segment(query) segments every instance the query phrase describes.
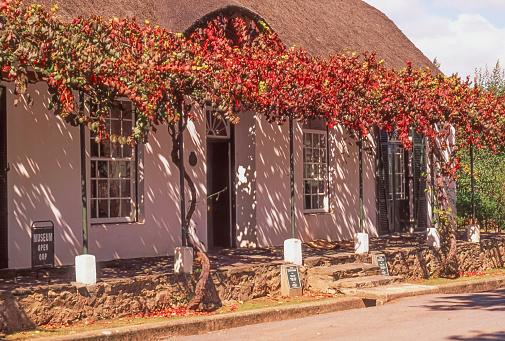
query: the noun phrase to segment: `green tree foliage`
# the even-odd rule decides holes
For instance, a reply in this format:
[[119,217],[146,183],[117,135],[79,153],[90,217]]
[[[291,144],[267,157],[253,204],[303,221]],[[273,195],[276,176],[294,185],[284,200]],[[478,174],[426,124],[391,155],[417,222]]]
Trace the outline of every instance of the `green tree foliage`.
[[486,90],[491,91],[498,95],[503,95],[505,92],[505,69],[502,69],[498,60],[495,66],[491,71],[486,64],[485,69],[480,68],[475,70],[476,75],[475,80],[476,85]]
[[[505,152],[499,151],[495,153],[488,150],[474,148],[475,204],[475,217],[479,223],[487,228],[493,227],[497,227],[501,229],[505,229]],[[467,220],[471,219],[472,210],[471,201],[471,174],[470,153],[469,149],[462,149],[457,152],[461,162],[461,167],[458,172],[457,209],[459,217],[463,220]],[[491,71],[486,64],[485,69],[480,68],[475,70],[476,75],[475,80],[476,85],[481,88],[493,92],[497,95],[503,95],[505,92],[505,70],[500,67],[499,60]]]

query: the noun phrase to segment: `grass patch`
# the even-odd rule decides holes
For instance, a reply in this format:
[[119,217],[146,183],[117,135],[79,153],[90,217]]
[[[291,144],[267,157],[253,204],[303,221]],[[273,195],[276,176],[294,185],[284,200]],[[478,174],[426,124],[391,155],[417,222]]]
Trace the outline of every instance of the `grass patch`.
[[505,269],[492,269],[479,272],[472,272],[460,273],[458,278],[433,278],[414,280],[407,280],[404,282],[414,284],[433,285],[433,286],[446,284],[458,282],[463,282],[472,280],[489,278],[496,277],[505,276]]
[[90,320],[86,320],[70,325],[49,324],[30,331],[25,331],[5,336],[5,340],[28,340],[38,338],[45,338],[82,333],[95,330],[109,329],[113,329],[121,327],[146,324],[171,320],[182,319],[200,316],[207,316],[260,309],[272,307],[277,307],[332,299],[343,297],[343,295],[322,294],[305,291],[302,297],[284,297],[277,295],[271,295],[246,301],[238,301],[230,302],[214,311],[193,312],[180,308],[176,308],[144,314],[140,313],[136,315],[129,315],[120,318],[104,319],[94,321]]

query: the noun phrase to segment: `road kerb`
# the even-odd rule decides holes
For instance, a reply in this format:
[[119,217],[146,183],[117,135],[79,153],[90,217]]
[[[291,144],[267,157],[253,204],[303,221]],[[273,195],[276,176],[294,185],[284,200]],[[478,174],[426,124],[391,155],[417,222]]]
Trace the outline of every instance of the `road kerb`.
[[365,306],[362,299],[355,297],[347,297],[328,300],[284,306],[217,315],[206,316],[140,325],[93,331],[80,334],[40,339],[34,341],[73,341],[118,340],[128,341],[139,340],[146,341],[179,336],[203,334],[215,331],[239,327],[254,324],[300,318],[321,314],[353,309],[364,308]]
[[[171,337],[204,334],[215,331],[268,322],[273,322],[341,311],[366,307],[361,297],[346,297],[328,300],[254,310],[216,315],[197,317],[124,327],[92,331],[79,334],[33,340],[31,341],[85,341],[106,340],[143,341],[158,340]],[[458,282],[433,286],[439,294],[462,294],[494,290],[505,287],[505,277],[496,277],[485,279],[479,279],[462,282]],[[402,295],[401,299],[409,296]]]
[[479,279],[452,283],[440,285],[438,286],[440,294],[460,294],[487,291],[493,290],[505,287],[505,277],[492,277],[494,278]]

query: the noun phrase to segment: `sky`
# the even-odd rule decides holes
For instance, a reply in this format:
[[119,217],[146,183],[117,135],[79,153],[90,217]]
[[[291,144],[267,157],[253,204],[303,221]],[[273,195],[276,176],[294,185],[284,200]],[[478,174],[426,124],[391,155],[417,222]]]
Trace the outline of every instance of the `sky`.
[[463,78],[469,77],[474,78],[476,68],[485,68],[486,64],[491,71],[500,59],[500,67],[505,69],[505,0],[363,0],[367,3],[375,7],[389,17],[418,48],[432,61],[435,57],[441,65],[440,69],[444,74],[449,75],[456,73]]

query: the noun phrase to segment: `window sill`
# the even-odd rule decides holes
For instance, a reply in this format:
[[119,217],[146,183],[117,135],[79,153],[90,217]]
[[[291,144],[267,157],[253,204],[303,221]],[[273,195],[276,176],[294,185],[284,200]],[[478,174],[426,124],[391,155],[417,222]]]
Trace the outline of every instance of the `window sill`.
[[92,222],[91,221],[90,226],[95,227],[108,227],[130,225],[143,225],[146,223],[142,222],[130,222],[124,221],[126,222]]
[[307,216],[312,216],[327,215],[331,215],[334,213],[330,211],[307,211],[302,213],[304,214],[302,215]]

